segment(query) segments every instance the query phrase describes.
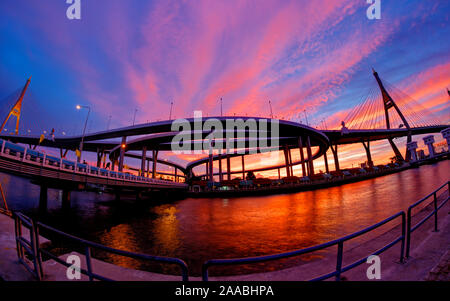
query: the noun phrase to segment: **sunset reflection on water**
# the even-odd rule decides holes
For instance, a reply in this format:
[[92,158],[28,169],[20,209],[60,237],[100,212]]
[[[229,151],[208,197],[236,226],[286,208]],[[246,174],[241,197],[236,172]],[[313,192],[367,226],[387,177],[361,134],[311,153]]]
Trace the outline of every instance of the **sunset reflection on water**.
[[[56,225],[66,231],[111,247],[134,252],[163,256],[177,257],[187,261],[192,275],[199,275],[202,262],[214,258],[227,258],[266,255],[298,249],[315,245],[355,232],[382,220],[402,210],[449,179],[450,161],[444,161],[434,165],[429,165],[386,176],[341,186],[304,192],[257,197],[196,199],[192,198],[162,204],[152,205],[150,200],[137,202],[128,200],[117,203],[105,200],[106,196],[87,201],[86,194],[73,193],[71,213],[65,213],[60,208],[60,204],[49,202],[50,212],[42,218],[52,225]],[[263,265],[265,270],[272,270],[286,267],[323,256],[335,256],[335,248],[312,254],[312,255],[273,262],[236,267],[229,267],[220,271],[228,274],[258,272]],[[108,254],[97,254],[108,261],[127,267],[177,274],[178,268],[171,266],[162,266]],[[396,224],[390,224],[383,232],[391,228]],[[363,240],[377,233],[370,233]],[[19,206],[14,201],[11,206]],[[33,207],[24,210],[33,211]],[[11,185],[12,180],[6,184]]]

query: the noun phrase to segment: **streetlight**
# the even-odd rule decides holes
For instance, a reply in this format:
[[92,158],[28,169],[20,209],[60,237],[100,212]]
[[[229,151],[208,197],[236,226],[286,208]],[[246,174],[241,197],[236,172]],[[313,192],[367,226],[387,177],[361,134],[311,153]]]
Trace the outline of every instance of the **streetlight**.
[[271,119],[273,119],[273,114],[271,102],[269,99],[269,105],[270,109]]
[[78,110],[84,108],[88,109],[88,113],[86,118],[84,127],[81,141],[80,146],[80,155],[81,156],[77,157],[77,162],[80,163],[84,140],[85,132],[89,116],[91,108],[88,106],[77,105],[76,108]]
[[171,120],[172,116],[173,100],[170,104],[170,109],[169,120]]

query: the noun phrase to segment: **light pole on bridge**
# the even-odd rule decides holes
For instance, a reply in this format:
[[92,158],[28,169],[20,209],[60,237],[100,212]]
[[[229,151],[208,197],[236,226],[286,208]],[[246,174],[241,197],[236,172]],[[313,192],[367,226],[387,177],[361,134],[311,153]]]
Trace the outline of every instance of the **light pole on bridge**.
[[306,109],[304,109],[304,112],[306,124],[308,127],[309,125],[307,117]]
[[80,156],[77,156],[77,162],[80,163],[81,159],[82,152],[83,150],[84,138],[86,129],[89,116],[91,109],[89,106],[76,105],[76,109],[79,110],[83,108],[89,109],[88,110],[88,111],[85,122],[83,132],[81,141],[80,146]]
[[135,108],[133,120],[133,125],[134,127],[135,123],[136,114],[138,110],[139,109]]

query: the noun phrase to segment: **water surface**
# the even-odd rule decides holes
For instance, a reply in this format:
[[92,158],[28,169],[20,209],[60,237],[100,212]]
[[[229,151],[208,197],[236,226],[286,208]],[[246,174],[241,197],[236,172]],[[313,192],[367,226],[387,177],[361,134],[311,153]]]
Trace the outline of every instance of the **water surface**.
[[[10,208],[38,217],[50,225],[84,238],[112,247],[135,252],[181,258],[188,263],[192,274],[199,275],[201,265],[206,259],[241,257],[271,254],[310,246],[328,241],[367,227],[407,208],[412,203],[433,190],[449,179],[450,161],[446,160],[433,165],[427,165],[394,174],[336,187],[296,193],[254,197],[197,199],[191,198],[164,203],[159,200],[136,200],[126,199],[116,202],[112,195],[72,192],[71,209],[66,211],[61,208],[61,191],[49,190],[48,212],[43,213],[38,210],[39,187],[24,179],[2,174],[1,179],[6,192]],[[177,272],[175,268],[155,266],[117,256],[100,253],[95,254],[101,258],[124,266],[170,273]],[[247,273],[261,270],[261,265],[226,268],[226,273]],[[265,265],[265,269],[277,269],[299,263],[299,259],[289,259]],[[326,251],[315,256],[328,256]],[[311,260],[310,256],[300,260]]]

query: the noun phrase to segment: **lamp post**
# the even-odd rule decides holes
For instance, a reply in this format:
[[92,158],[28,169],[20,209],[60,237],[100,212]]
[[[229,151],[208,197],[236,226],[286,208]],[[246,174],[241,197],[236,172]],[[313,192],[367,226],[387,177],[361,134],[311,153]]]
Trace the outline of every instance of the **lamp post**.
[[170,104],[170,107],[169,120],[171,120],[172,116],[173,100]]
[[271,102],[269,99],[269,105],[270,109],[271,119],[273,119],[273,114]]
[[81,141],[80,146],[80,155],[81,156],[77,157],[77,162],[80,163],[81,159],[81,157],[83,149],[84,139],[86,129],[89,116],[91,108],[88,106],[77,105],[76,108],[77,110],[81,110],[79,109],[84,108],[88,109],[88,113],[86,118],[84,127]]

